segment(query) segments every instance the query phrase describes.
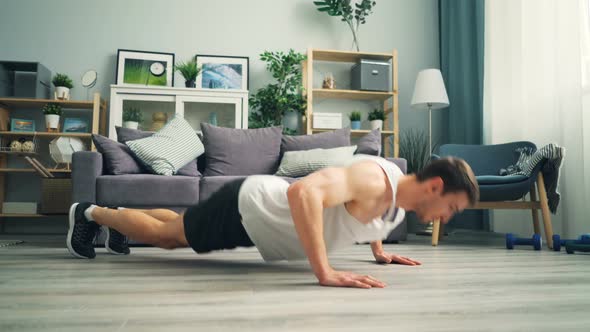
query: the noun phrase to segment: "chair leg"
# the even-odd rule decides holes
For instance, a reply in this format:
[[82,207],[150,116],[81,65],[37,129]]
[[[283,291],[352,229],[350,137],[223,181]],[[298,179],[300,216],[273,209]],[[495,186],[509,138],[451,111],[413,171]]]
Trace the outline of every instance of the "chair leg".
[[431,238],[432,244],[432,246],[437,246],[438,244],[440,233],[441,223],[439,219],[433,221],[432,240]]
[[548,201],[542,173],[540,171],[538,174],[537,183],[538,191],[541,207],[545,232],[547,244],[550,249],[554,248],[553,247],[553,243],[552,241],[553,233],[551,221],[550,212],[548,205]]
[[[533,222],[534,232],[536,234],[541,234],[538,212],[537,208],[533,208],[532,210],[531,208]],[[534,182],[531,186],[530,193],[531,202],[536,202],[537,200],[536,188]]]

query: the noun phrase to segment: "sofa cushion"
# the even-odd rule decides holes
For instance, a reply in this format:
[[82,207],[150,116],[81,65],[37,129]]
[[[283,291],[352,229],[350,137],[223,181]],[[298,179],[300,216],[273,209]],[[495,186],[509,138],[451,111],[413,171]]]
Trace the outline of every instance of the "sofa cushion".
[[[204,201],[208,199],[212,194],[218,190],[225,184],[233,180],[242,179],[247,176],[212,176],[210,177],[204,177],[200,179],[199,186],[199,201]],[[283,177],[287,182],[291,183],[295,182],[299,178]]]
[[298,177],[305,176],[313,172],[326,167],[342,164],[353,157],[354,152],[357,148],[357,145],[328,149],[316,149],[300,151],[291,151],[285,152],[278,170],[276,176]]
[[358,146],[357,150],[354,154],[364,154],[378,156],[381,154],[381,143],[382,141],[381,132],[379,129],[375,129],[363,136],[359,139],[356,145]]
[[285,152],[292,151],[298,151],[316,149],[320,148],[323,149],[338,148],[336,147],[350,146],[350,128],[345,128],[333,131],[310,135],[296,135],[298,136],[283,135],[281,141],[281,157]]
[[254,129],[241,129],[218,127],[205,123],[201,123],[201,128],[203,132],[206,160],[206,167],[204,172],[204,176],[272,174],[276,171],[279,162],[282,130],[282,126]]
[[135,155],[139,159],[156,173],[169,176],[174,174],[182,167],[189,163],[194,161],[198,156],[204,153],[204,147],[193,128],[184,118],[177,116],[166,124],[166,125],[152,136],[136,140],[126,142],[127,145]]
[[[156,132],[137,130],[138,129],[127,128],[116,126],[117,138],[118,142],[123,143],[152,136]],[[192,162],[188,163],[177,171],[176,175],[193,176],[202,176],[198,169],[197,158]],[[204,153],[198,158],[204,157]],[[128,153],[131,153],[130,149]]]
[[107,174],[117,175],[128,174],[138,174],[146,172],[145,168],[140,165],[133,157],[130,149],[124,144],[120,143],[98,134],[92,134],[92,139],[96,147],[97,151],[101,153],[103,157],[103,164]]
[[199,182],[200,178],[196,177],[177,176],[169,177],[153,174],[128,174],[126,175],[104,175],[97,178],[96,189],[97,193],[96,199],[98,205],[123,206],[190,206],[198,203],[199,199]]

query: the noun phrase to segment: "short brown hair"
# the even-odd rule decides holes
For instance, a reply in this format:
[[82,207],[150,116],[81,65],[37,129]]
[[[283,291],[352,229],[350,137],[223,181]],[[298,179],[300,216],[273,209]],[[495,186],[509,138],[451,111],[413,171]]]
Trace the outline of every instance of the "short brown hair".
[[467,194],[471,207],[479,200],[479,188],[473,172],[468,164],[462,159],[454,157],[445,157],[433,161],[427,165],[420,171],[416,173],[417,180],[420,182],[436,177],[440,177],[443,181],[444,185],[443,190],[443,194],[448,193],[464,192]]

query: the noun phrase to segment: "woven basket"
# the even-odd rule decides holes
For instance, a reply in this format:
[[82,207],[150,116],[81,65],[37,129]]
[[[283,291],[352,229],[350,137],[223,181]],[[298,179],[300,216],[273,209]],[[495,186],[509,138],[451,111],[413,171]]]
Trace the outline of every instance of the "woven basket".
[[58,214],[67,213],[72,203],[71,194],[72,196],[72,181],[68,178],[42,178],[42,190],[41,213],[44,214]]

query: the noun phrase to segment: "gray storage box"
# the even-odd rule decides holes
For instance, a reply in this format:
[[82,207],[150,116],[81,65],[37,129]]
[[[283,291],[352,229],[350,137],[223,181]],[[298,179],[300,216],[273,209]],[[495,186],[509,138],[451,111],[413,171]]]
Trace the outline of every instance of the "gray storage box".
[[50,99],[50,88],[52,72],[40,63],[36,62],[26,62],[4,61],[0,61],[0,97],[12,97],[33,98]]
[[391,91],[391,66],[389,61],[382,61],[366,59],[361,59],[359,63],[353,66],[351,72],[351,89],[356,90],[379,91]]

